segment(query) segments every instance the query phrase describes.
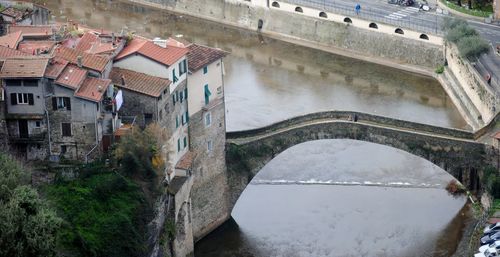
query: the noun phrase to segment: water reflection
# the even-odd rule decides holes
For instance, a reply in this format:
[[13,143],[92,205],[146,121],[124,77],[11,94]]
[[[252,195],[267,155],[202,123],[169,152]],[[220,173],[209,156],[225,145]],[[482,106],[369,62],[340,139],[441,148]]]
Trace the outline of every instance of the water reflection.
[[226,60],[227,75],[225,84],[227,107],[227,130],[237,130],[258,127],[301,114],[325,110],[354,110],[414,121],[449,127],[466,128],[466,124],[437,81],[433,79],[412,74],[389,68],[286,43],[263,37],[251,32],[238,30],[183,16],[176,16],[160,11],[119,1],[66,0],[47,3],[54,13],[60,21],[71,19],[86,23],[94,27],[120,31],[124,28],[149,37],[167,37],[181,35],[187,40],[224,49],[232,53]]

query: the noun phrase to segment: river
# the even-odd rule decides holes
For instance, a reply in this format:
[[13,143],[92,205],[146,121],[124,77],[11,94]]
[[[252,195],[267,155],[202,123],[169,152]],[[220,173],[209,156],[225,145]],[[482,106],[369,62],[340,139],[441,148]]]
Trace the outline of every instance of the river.
[[[288,149],[268,164],[242,194],[233,212],[233,219],[196,244],[195,256],[248,256],[256,257],[279,256],[450,256],[455,250],[467,217],[462,209],[466,199],[449,196],[443,187],[451,178],[447,173],[428,162],[395,149],[378,145],[348,140],[310,142]],[[227,129],[231,131],[258,127],[302,114],[326,110],[353,110],[447,127],[469,128],[437,81],[430,78],[290,44],[260,36],[252,32],[238,30],[191,18],[173,15],[160,11],[119,1],[97,0],[55,0],[46,2],[58,21],[74,20],[85,23],[92,27],[115,31],[128,30],[149,37],[170,37],[181,36],[190,41],[224,49],[232,53],[225,60],[225,89],[227,116]]]

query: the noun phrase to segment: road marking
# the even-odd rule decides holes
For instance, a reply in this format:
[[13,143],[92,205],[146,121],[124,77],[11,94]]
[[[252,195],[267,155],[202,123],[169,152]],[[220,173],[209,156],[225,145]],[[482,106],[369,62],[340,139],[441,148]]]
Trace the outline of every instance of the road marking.
[[397,11],[385,16],[385,18],[396,20],[397,19],[401,19],[407,16],[417,12],[419,11],[419,8],[413,7],[407,7],[407,8]]

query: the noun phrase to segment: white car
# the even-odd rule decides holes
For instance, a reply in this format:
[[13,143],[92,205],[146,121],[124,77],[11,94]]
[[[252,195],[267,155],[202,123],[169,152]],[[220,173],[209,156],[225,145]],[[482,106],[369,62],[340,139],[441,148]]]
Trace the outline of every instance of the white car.
[[485,250],[484,253],[482,253],[480,252],[475,254],[474,257],[498,257],[499,255],[496,249],[494,248],[489,248]]
[[489,245],[484,245],[479,248],[479,252],[482,253],[484,253],[487,249],[491,248],[496,250],[498,252],[500,249],[500,241],[496,241],[494,242]]
[[499,231],[500,229],[500,222],[499,222],[492,224],[486,227],[485,228],[483,231],[484,234],[488,234],[492,232],[493,231]]

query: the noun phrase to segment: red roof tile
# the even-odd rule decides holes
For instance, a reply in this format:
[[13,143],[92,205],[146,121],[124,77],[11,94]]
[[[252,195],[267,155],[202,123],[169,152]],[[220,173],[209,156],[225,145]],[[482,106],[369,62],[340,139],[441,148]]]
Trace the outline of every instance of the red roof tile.
[[76,50],[84,52],[90,49],[93,44],[99,41],[99,37],[93,33],[87,32],[81,37],[77,44],[75,48]]
[[97,102],[99,102],[102,98],[108,87],[111,83],[111,80],[107,79],[102,79],[90,77],[89,77],[84,80],[84,81],[80,87],[75,93],[75,96],[78,97],[92,101]]
[[2,46],[0,46],[0,60],[2,60],[10,57],[21,56],[30,56],[27,53],[16,50]]
[[190,51],[186,48],[172,46],[168,46],[165,48],[161,47],[146,39],[140,38],[135,38],[128,43],[128,44],[115,58],[117,61],[133,54],[140,54],[155,61],[168,66],[172,65],[188,53]]
[[31,12],[32,11],[28,9],[24,10],[17,9],[12,7],[8,7],[1,12],[2,15],[5,15],[10,17],[15,18],[16,21],[22,21],[26,15],[30,14]]
[[86,70],[70,64],[66,66],[55,82],[60,85],[61,85],[74,89],[80,88],[79,87],[87,76],[87,72]]
[[500,131],[495,134],[492,136],[496,139],[499,139],[500,141]]
[[5,60],[0,73],[0,78],[39,78],[44,76],[45,72],[48,62],[48,58],[32,57],[15,57],[13,58],[9,58]]
[[18,44],[22,39],[22,33],[20,32],[14,32],[0,37],[0,45],[3,46],[8,47],[13,49],[17,49]]
[[178,169],[186,170],[190,170],[192,168],[192,164],[195,157],[196,156],[194,152],[190,151],[189,151],[185,153],[177,163],[175,168]]
[[82,63],[84,67],[101,72],[103,72],[110,59],[106,57],[90,54],[80,51],[62,46],[58,46],[55,51],[55,56],[65,59],[74,64],[77,64],[77,57],[82,55]]
[[[111,72],[109,76],[113,83],[118,86],[132,91],[144,94],[151,96],[156,97],[160,96],[163,91],[171,84],[170,80],[153,76],[125,69],[114,67]],[[122,77],[125,84],[124,86],[122,82]]]
[[18,32],[22,32],[22,35],[26,37],[43,37],[52,36],[53,34],[53,30],[52,26],[46,25],[12,25],[10,26],[9,27],[9,33]]
[[229,54],[228,52],[218,49],[204,46],[195,44],[188,45],[190,51],[188,54],[188,65],[189,71],[194,72],[202,68],[207,65],[212,63],[224,57]]
[[26,41],[26,40],[19,43],[18,50],[25,52],[29,54],[36,54],[37,49],[39,51],[38,52],[43,54],[47,54],[51,52],[56,43],[55,41]]
[[57,57],[55,57],[50,60],[45,73],[45,77],[51,78],[52,79],[56,79],[61,73],[64,69],[68,63],[69,62],[65,60]]

